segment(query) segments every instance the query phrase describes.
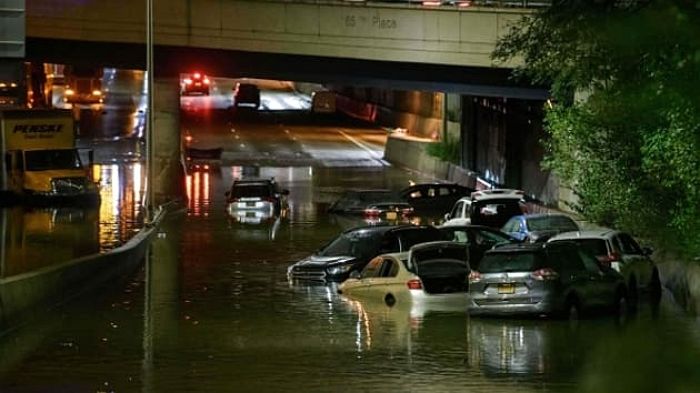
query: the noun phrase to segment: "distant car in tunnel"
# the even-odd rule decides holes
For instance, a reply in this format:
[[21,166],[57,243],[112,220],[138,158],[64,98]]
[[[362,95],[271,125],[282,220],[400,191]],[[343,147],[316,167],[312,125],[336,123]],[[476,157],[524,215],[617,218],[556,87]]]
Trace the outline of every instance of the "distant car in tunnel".
[[181,88],[181,94],[184,95],[200,94],[205,95],[210,95],[210,79],[206,75],[199,72],[195,72],[190,75],[184,77],[182,81]]
[[237,83],[234,88],[233,98],[234,104],[234,108],[239,108],[243,107],[257,110],[260,105],[260,90],[258,86],[254,84],[250,83]]

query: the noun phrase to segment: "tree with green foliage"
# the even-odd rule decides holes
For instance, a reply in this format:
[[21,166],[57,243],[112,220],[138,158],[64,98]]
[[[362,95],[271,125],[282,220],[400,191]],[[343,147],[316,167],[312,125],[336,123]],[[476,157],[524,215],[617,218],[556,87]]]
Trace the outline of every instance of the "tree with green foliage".
[[[669,0],[655,1],[609,1],[599,0],[555,1],[551,7],[524,18],[499,42],[493,56],[499,60],[522,60],[523,65],[515,70],[515,76],[525,76],[539,83],[552,85],[554,104],[547,112],[545,122],[549,137],[545,142],[548,151],[544,164],[558,175],[564,184],[574,191],[579,199],[572,207],[586,218],[604,225],[621,228],[650,239],[665,248],[691,256],[700,256],[700,1]],[[573,92],[585,93],[586,99],[574,99]]]

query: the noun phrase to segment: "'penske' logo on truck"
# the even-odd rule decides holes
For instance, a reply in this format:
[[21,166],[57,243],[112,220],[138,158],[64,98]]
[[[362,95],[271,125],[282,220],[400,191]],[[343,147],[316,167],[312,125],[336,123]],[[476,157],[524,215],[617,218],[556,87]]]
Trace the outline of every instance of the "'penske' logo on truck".
[[13,133],[34,134],[43,134],[58,133],[62,132],[63,124],[16,124],[13,130]]

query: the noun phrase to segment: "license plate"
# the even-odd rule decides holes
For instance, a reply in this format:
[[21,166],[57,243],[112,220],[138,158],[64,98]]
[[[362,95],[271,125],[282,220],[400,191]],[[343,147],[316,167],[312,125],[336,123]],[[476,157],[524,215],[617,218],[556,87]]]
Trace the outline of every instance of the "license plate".
[[502,283],[498,285],[498,293],[501,294],[514,294],[515,292],[515,284],[509,283]]
[[397,213],[395,212],[387,212],[386,215],[386,219],[390,220],[394,220],[397,219]]
[[246,217],[253,217],[253,219],[256,215],[255,212],[246,212]]
[[247,202],[246,205],[248,207],[255,207],[256,203],[254,202]]

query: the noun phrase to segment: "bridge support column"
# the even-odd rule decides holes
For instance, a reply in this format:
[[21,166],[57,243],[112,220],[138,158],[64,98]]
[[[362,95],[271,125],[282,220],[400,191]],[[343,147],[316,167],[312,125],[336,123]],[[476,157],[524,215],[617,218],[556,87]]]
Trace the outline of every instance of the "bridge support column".
[[180,120],[179,116],[180,106],[180,93],[179,80],[175,78],[155,78],[154,83],[154,89],[153,114],[154,118],[153,143],[153,163],[153,171],[151,172],[154,177],[152,184],[153,190],[154,204],[160,204],[173,200],[184,200],[186,195],[185,190],[185,174],[181,156]]

